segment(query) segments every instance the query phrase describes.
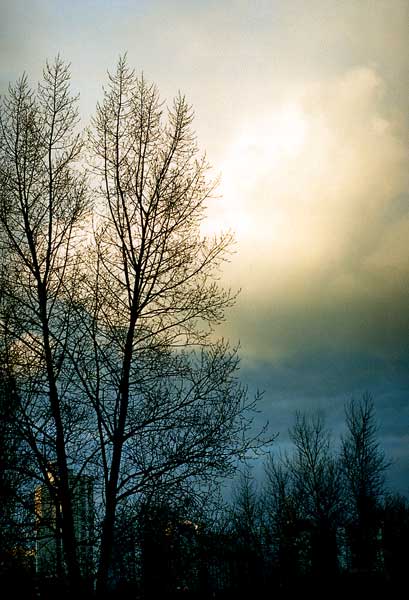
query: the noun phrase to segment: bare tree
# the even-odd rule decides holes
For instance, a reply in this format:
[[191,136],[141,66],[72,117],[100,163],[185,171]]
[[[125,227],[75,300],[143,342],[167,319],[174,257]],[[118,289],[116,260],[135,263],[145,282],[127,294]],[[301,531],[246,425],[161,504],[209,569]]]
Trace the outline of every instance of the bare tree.
[[352,400],[345,407],[346,422],[348,431],[342,442],[342,466],[345,477],[349,512],[349,529],[352,559],[352,566],[360,570],[370,571],[376,568],[378,542],[377,541],[380,525],[380,503],[384,490],[384,473],[388,465],[377,438],[377,429],[374,405],[370,395],[366,394],[358,401]]
[[82,326],[88,332],[73,351],[78,376],[95,412],[99,448],[97,469],[102,471],[104,510],[97,582],[97,589],[102,592],[107,585],[114,537],[114,524],[118,503],[133,495],[189,488],[190,493],[200,493],[200,485],[232,470],[236,456],[260,445],[260,439],[246,435],[251,423],[249,417],[254,406],[237,380],[238,357],[224,341],[214,341],[213,327],[224,319],[224,310],[234,302],[233,295],[219,286],[217,281],[220,264],[229,257],[230,234],[208,240],[201,235],[199,227],[214,185],[207,182],[207,160],[200,156],[192,129],[193,112],[183,96],[178,95],[170,109],[165,112],[156,89],[142,77],[138,79],[122,57],[98,107],[90,138],[90,149],[95,179],[100,182],[94,243],[84,288],[84,307]]
[[262,521],[263,513],[260,495],[250,469],[246,467],[246,470],[240,473],[239,481],[237,481],[233,491],[231,518],[233,528],[238,540],[249,552],[260,549],[262,536],[263,525]]
[[272,557],[273,569],[277,571],[283,585],[287,588],[293,583],[302,570],[302,557],[303,553],[302,542],[302,527],[304,514],[295,492],[291,469],[288,468],[288,461],[283,455],[275,456],[270,453],[265,464],[265,479],[263,493],[263,500],[266,524]]
[[233,543],[232,551],[236,574],[231,584],[242,594],[251,590],[255,592],[262,591],[265,583],[264,554],[264,534],[263,509],[260,492],[248,465],[240,474],[233,488],[233,494],[230,513],[230,532]]
[[[67,437],[61,376],[69,325],[70,315],[64,302],[69,272],[71,285],[75,258],[73,247],[76,228],[86,209],[85,181],[75,168],[82,145],[80,137],[76,134],[77,116],[76,100],[69,93],[69,68],[58,57],[53,64],[47,64],[37,91],[31,91],[25,75],[12,87],[2,103],[0,122],[0,220],[2,252],[7,261],[7,275],[3,293],[8,296],[10,310],[6,321],[2,316],[1,323],[8,330],[3,332],[12,343],[16,382],[24,392],[21,396],[21,429],[31,447],[41,474],[51,487],[56,503],[62,507],[62,534],[66,564],[73,585],[79,582],[79,570],[76,555],[74,528],[68,476]],[[52,483],[46,475],[51,460],[56,463],[58,475]]]
[[295,447],[294,455],[288,459],[287,463],[293,482],[293,488],[297,501],[300,505],[306,525],[310,531],[312,551],[311,559],[313,572],[320,575],[331,576],[337,569],[337,556],[338,552],[336,536],[337,528],[341,521],[342,515],[342,493],[341,475],[338,460],[332,455],[330,435],[324,424],[323,420],[318,414],[309,418],[305,415],[297,414],[295,424],[290,431],[290,435]]

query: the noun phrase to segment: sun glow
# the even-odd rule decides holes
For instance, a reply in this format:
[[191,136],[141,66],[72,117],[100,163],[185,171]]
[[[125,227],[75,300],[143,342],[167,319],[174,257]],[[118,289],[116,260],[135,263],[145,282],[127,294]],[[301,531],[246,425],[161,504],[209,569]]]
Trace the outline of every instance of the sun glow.
[[[254,204],[258,202],[258,198],[254,196],[254,192],[266,178],[286,168],[290,164],[297,160],[305,148],[308,131],[308,123],[301,109],[296,104],[288,104],[270,114],[248,122],[239,128],[237,136],[226,149],[225,158],[221,165],[222,179],[220,189],[222,197],[221,205],[211,209],[202,229],[203,235],[211,235],[221,231],[232,230],[240,240],[260,233],[260,225],[255,217]],[[276,189],[277,194],[281,191]]]

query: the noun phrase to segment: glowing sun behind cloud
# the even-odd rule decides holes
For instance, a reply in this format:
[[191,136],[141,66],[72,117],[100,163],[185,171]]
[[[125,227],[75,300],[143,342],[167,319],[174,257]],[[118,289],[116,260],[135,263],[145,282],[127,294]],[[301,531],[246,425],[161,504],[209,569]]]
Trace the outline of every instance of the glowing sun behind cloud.
[[[281,315],[306,314],[307,307],[314,307],[315,315],[327,314],[329,308],[367,305],[369,299],[378,298],[379,305],[398,291],[404,272],[405,245],[409,235],[409,221],[403,200],[409,183],[407,168],[409,155],[407,146],[398,134],[395,122],[383,109],[384,83],[373,68],[361,67],[352,69],[329,82],[314,82],[304,86],[294,101],[239,126],[234,140],[228,145],[222,167],[221,201],[215,203],[206,226],[211,233],[232,229],[236,234],[237,254],[225,270],[226,280],[235,288],[242,287],[242,292],[237,310],[243,331],[250,307],[254,319],[241,339],[248,353],[277,356],[286,352],[284,341],[288,323]],[[270,328],[263,347],[263,335],[256,326],[261,314],[272,315],[284,330],[274,336],[276,349],[272,348]],[[226,337],[235,337],[227,328]],[[288,346],[296,344],[292,338]]]
[[[212,206],[203,228],[203,233],[214,233],[221,230],[232,230],[236,235],[240,260],[235,260],[230,271],[239,285],[250,282],[241,280],[244,266],[252,264],[250,275],[255,290],[274,272],[275,297],[280,286],[287,290],[291,288],[290,280],[298,285],[313,273],[331,272],[331,280],[341,275],[340,282],[350,281],[349,288],[361,285],[359,278],[351,283],[351,266],[354,270],[374,253],[390,222],[384,220],[385,213],[393,211],[394,201],[407,187],[407,149],[396,134],[393,123],[384,116],[382,109],[383,83],[374,69],[363,67],[351,70],[330,82],[305,84],[293,100],[239,124],[235,138],[226,146],[225,157],[221,162],[221,201]],[[346,279],[344,269],[350,273]]]
[[[202,231],[204,235],[210,235],[221,231],[232,230],[241,242],[257,233],[258,223],[256,206],[260,198],[254,197],[254,188],[265,178],[266,174],[282,170],[285,165],[292,162],[299,157],[305,147],[308,131],[308,123],[304,114],[298,105],[289,103],[267,115],[246,122],[239,127],[237,136],[227,147],[224,159],[221,163],[221,181],[220,190],[223,200],[220,206],[210,208],[208,219],[203,223]],[[276,213],[276,220],[280,218]]]

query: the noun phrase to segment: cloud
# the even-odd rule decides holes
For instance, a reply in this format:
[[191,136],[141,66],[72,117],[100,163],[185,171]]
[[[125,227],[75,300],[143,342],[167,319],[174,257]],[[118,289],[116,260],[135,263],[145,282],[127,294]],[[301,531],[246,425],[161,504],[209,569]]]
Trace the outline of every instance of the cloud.
[[234,339],[241,338],[243,351],[255,358],[287,356],[313,347],[377,347],[379,353],[404,344],[402,333],[407,325],[408,287],[408,154],[407,75],[409,64],[407,33],[409,6],[406,0],[370,0],[338,2],[334,0],[234,2],[234,7],[212,0],[205,2],[133,2],[129,0],[68,2],[0,0],[2,15],[0,43],[3,66],[0,92],[25,69],[36,81],[45,58],[52,58],[59,50],[72,63],[74,88],[81,90],[81,109],[86,118],[92,112],[109,68],[113,67],[119,53],[127,49],[130,63],[157,82],[164,97],[170,99],[180,86],[197,111],[196,125],[200,143],[222,175],[220,209],[211,210],[214,221],[237,229],[238,252],[226,274],[233,285],[244,288],[239,303],[223,332]]
[[409,275],[408,253],[405,249],[409,224],[408,145],[399,135],[395,124],[381,109],[386,86],[374,68],[360,67],[348,71],[343,76],[305,86],[280,106],[275,107],[238,127],[236,139],[232,141],[224,163],[224,211],[212,215],[214,223],[238,225],[238,253],[226,273],[232,284],[243,288],[242,297],[229,328],[234,337],[240,334],[245,353],[275,357],[302,350],[309,344],[326,346],[340,344],[385,344],[400,335],[401,327],[409,323],[407,306]]

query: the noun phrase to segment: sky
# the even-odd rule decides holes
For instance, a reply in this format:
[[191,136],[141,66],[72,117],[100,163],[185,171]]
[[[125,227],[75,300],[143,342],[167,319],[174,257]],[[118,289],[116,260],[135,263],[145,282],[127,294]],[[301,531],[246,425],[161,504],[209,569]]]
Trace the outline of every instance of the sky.
[[372,393],[379,425],[379,439],[392,463],[387,480],[391,488],[409,494],[409,2],[405,0],[133,0],[0,0],[0,93],[25,70],[33,84],[39,79],[44,62],[58,54],[71,63],[73,88],[80,93],[81,114],[85,125],[93,112],[109,70],[113,70],[120,54],[127,52],[129,64],[157,85],[164,100],[170,103],[180,89],[195,109],[195,127],[200,148],[206,152],[214,177],[220,176],[217,198],[210,203],[206,232],[233,229],[236,237],[235,253],[223,273],[223,282],[242,292],[219,332],[239,344],[242,358],[240,376],[252,394],[257,388],[264,392],[257,420],[269,419],[272,431],[280,433],[277,444],[286,444],[295,411],[321,411],[336,436],[343,432],[343,409],[345,402],[366,392]]

